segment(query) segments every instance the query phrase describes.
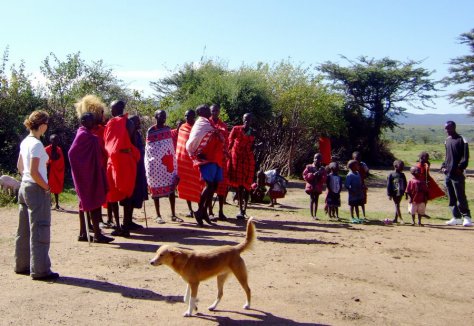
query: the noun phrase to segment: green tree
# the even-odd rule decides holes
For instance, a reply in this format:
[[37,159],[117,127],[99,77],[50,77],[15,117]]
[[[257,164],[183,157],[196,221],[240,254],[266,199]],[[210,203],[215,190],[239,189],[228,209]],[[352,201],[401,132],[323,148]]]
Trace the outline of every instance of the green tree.
[[65,151],[73,139],[77,128],[78,122],[75,110],[74,105],[79,99],[88,94],[93,94],[98,96],[107,104],[114,99],[121,99],[126,100],[130,99],[133,95],[113,73],[113,70],[105,66],[102,60],[95,61],[89,64],[80,57],[80,52],[67,55],[65,60],[61,60],[53,53],[46,57],[41,68],[40,68],[46,80],[46,96],[51,117],[48,133],[60,133]]
[[[388,58],[378,60],[365,57],[359,57],[357,62],[351,61],[344,57],[350,63],[347,67],[331,62],[327,62],[319,66],[320,71],[346,96],[346,110],[363,122],[363,126],[351,126],[355,128],[362,127],[365,134],[367,147],[365,149],[369,161],[376,163],[381,150],[380,137],[383,130],[387,128],[393,129],[397,124],[395,118],[406,110],[405,105],[420,109],[433,103],[435,87],[435,82],[429,78],[432,72],[418,66],[422,62],[414,61],[402,62]],[[360,143],[353,146],[359,147]]]
[[169,110],[169,120],[174,121],[179,118],[183,118],[184,111],[204,103],[220,103],[221,111],[231,125],[240,124],[244,113],[251,112],[261,119],[271,114],[271,101],[264,75],[256,70],[249,67],[243,67],[235,71],[230,70],[222,63],[210,60],[202,62],[198,65],[186,64],[169,77],[163,78],[150,84],[154,90],[161,109]]
[[17,66],[13,64],[8,69],[8,47],[4,52],[0,66],[0,164],[0,170],[12,173],[16,170],[16,162],[19,150],[19,145],[22,139],[27,133],[23,124],[24,119],[34,110],[40,108],[45,108],[46,103],[39,92],[32,84],[28,76],[25,71],[25,64],[22,62]]
[[316,74],[312,67],[296,66],[289,62],[283,61],[270,69],[266,65],[269,87],[272,91],[273,114],[274,118],[268,120],[265,130],[266,134],[263,138],[265,142],[265,156],[262,161],[262,168],[266,169],[278,166],[282,168],[282,172],[291,175],[298,174],[306,162],[311,161],[316,149],[314,145],[320,136],[338,136],[343,129],[345,124],[342,117],[343,97],[329,90],[327,86],[322,83],[322,77]]
[[461,34],[459,38],[460,44],[466,44],[470,49],[471,54],[458,57],[450,60],[450,66],[449,70],[450,76],[443,79],[444,85],[446,86],[450,84],[455,85],[466,85],[467,88],[459,90],[449,95],[451,101],[465,106],[469,110],[471,115],[474,115],[474,29],[470,30],[472,31]]

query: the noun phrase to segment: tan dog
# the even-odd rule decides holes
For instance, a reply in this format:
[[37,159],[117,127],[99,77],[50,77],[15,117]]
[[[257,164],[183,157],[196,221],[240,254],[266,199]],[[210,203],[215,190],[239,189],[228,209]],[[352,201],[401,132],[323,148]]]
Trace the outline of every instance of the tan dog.
[[198,288],[200,282],[212,277],[217,276],[218,293],[216,301],[207,309],[212,311],[216,308],[223,295],[223,287],[226,279],[231,272],[234,274],[246,293],[247,299],[244,309],[250,309],[251,291],[247,282],[247,269],[244,261],[239,254],[249,248],[255,237],[255,227],[251,217],[247,222],[246,235],[245,240],[240,244],[233,246],[228,245],[205,251],[196,251],[165,245],[159,248],[155,256],[149,263],[154,266],[165,265],[170,267],[184,279],[188,284],[184,298],[184,302],[189,304],[188,309],[183,315],[187,317],[192,315],[193,310],[197,310],[196,303]]

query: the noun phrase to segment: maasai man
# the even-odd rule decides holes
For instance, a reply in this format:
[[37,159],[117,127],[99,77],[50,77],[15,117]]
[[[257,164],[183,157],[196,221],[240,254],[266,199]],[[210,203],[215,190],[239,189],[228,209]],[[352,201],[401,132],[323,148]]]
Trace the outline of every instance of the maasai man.
[[[134,127],[133,123],[128,120],[128,114],[124,114],[125,102],[121,100],[111,102],[111,111],[113,118],[108,121],[104,131],[104,136],[105,148],[108,156],[107,167],[107,178],[109,190],[107,195],[108,209],[112,211],[116,222],[116,230],[111,234],[117,236],[129,236],[129,231],[127,227],[132,221],[132,205],[130,197],[132,196],[135,186],[137,163],[140,158],[140,154],[138,150],[132,143]],[[118,201],[121,201],[124,207],[123,227],[120,226]]]
[[199,167],[201,178],[207,184],[200,195],[199,207],[195,214],[196,219],[201,227],[203,218],[208,224],[212,224],[207,213],[208,206],[211,203],[213,195],[217,188],[218,184],[223,178],[222,169],[224,153],[224,146],[225,140],[219,129],[215,128],[210,121],[211,113],[209,106],[205,105],[201,105],[195,110],[199,117],[193,126],[188,140],[186,144],[186,148],[193,161],[194,165]]
[[[219,212],[218,219],[224,221],[228,218],[224,215],[223,208],[228,190],[228,186],[227,155],[225,155],[223,159],[223,163],[222,167],[223,173],[223,180],[219,183],[217,188],[216,193],[218,197],[219,205]],[[224,146],[224,150],[227,154],[228,142],[228,137],[229,133],[228,131],[227,124],[222,121],[219,116],[220,114],[220,104],[213,104],[210,109],[211,111],[211,116],[210,121],[221,133],[225,140]],[[209,216],[214,215],[212,211],[212,204],[209,204]]]
[[166,119],[166,112],[158,109],[155,113],[156,124],[148,129],[147,133],[145,151],[145,165],[146,175],[151,195],[154,201],[157,216],[156,221],[160,224],[165,223],[161,215],[159,200],[162,197],[168,197],[170,202],[171,212],[172,213],[171,220],[175,222],[183,222],[183,220],[177,217],[175,213],[175,192],[178,182],[176,157],[170,128],[165,125]]
[[53,133],[50,137],[50,145],[45,148],[46,152],[50,158],[47,163],[48,173],[48,183],[50,187],[51,193],[54,194],[55,202],[55,210],[63,210],[59,205],[59,194],[63,191],[64,181],[64,175],[65,169],[64,156],[61,147],[59,147],[59,136]]
[[229,181],[230,185],[236,187],[239,204],[240,213],[235,216],[239,219],[245,219],[246,208],[248,195],[254,178],[255,170],[255,161],[253,149],[256,131],[252,128],[254,117],[250,112],[243,115],[243,125],[238,126],[234,126],[229,136],[229,149],[231,158],[229,162]]
[[[137,164],[137,169],[134,192],[133,193],[131,199],[132,206],[131,207],[132,212],[131,213],[133,217],[133,209],[135,208],[140,209],[143,205],[144,201],[148,200],[148,189],[145,170],[145,165],[144,161],[145,153],[145,148],[140,130],[141,130],[141,126],[140,117],[135,115],[128,118],[134,125],[133,139],[133,143],[140,153],[140,158]],[[126,226],[128,230],[134,230],[143,228],[144,227],[132,221]]]
[[193,217],[193,213],[191,205],[191,202],[199,203],[200,195],[203,188],[198,168],[194,166],[192,161],[186,149],[186,142],[188,141],[191,130],[195,122],[195,111],[191,109],[186,111],[185,116],[186,121],[180,128],[178,134],[178,139],[176,151],[178,177],[180,181],[177,187],[178,193],[178,197],[186,200],[188,206],[189,212],[185,217]]
[[[94,233],[94,242],[105,243],[113,241],[114,239],[103,235],[99,225],[101,216],[101,205],[106,201],[107,188],[107,184],[105,172],[102,162],[102,155],[101,148],[98,137],[91,133],[95,123],[94,115],[91,113],[85,113],[80,118],[82,126],[78,130],[74,140],[68,153],[70,162],[72,175],[76,192],[79,198],[79,205],[81,210],[90,213],[92,221]],[[88,241],[89,236],[86,232],[85,223],[83,215],[79,217],[80,223],[79,241]]]
[[[104,114],[106,109],[106,105],[95,95],[86,95],[78,102],[74,104],[76,111],[78,117],[80,118],[83,114],[88,112],[92,113],[95,119],[95,123],[93,129],[90,131],[97,136],[101,147],[102,157],[101,161],[105,171],[107,167],[107,154],[105,150],[104,138],[104,134],[105,126],[104,128],[105,118]],[[111,213],[109,219],[106,225],[108,227],[112,227],[113,223]],[[83,214],[85,213],[80,211],[79,214]],[[104,207],[106,207],[106,202],[104,202]],[[101,215],[101,223],[102,221],[102,213]]]

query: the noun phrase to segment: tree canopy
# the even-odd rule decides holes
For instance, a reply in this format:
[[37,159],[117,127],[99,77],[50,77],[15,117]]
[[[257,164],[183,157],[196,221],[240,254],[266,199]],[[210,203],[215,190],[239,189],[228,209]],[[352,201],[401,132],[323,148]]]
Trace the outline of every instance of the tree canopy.
[[355,119],[359,123],[351,125],[356,128],[363,128],[365,137],[357,144],[362,147],[367,143],[367,148],[357,148],[369,154],[369,162],[379,162],[380,137],[383,130],[387,128],[393,129],[397,124],[394,118],[404,112],[407,106],[421,109],[433,103],[436,82],[429,78],[432,73],[419,66],[421,62],[417,61],[402,62],[388,58],[377,59],[361,57],[356,61],[351,61],[343,57],[350,65],[344,66],[337,63],[327,62],[319,66],[319,70],[332,82],[336,89],[342,92],[345,96],[346,119]]
[[445,85],[451,84],[454,85],[466,85],[467,88],[461,89],[449,95],[451,101],[465,106],[469,110],[471,115],[474,115],[474,28],[470,32],[462,33],[459,38],[460,43],[468,45],[470,49],[471,54],[458,57],[450,60],[449,76],[443,79]]

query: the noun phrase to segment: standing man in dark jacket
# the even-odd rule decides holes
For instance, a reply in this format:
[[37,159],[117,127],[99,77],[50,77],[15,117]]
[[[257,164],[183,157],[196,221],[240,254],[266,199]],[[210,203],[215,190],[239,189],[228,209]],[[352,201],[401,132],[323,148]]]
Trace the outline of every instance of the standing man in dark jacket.
[[472,225],[467,199],[465,193],[465,180],[464,171],[467,167],[469,159],[469,150],[467,140],[456,132],[456,124],[452,121],[447,121],[445,125],[445,130],[448,136],[445,141],[446,155],[445,160],[442,165],[442,171],[446,174],[445,184],[448,191],[449,205],[452,211],[453,218],[445,223],[448,225],[461,225],[461,217],[463,218],[462,225],[467,227]]

